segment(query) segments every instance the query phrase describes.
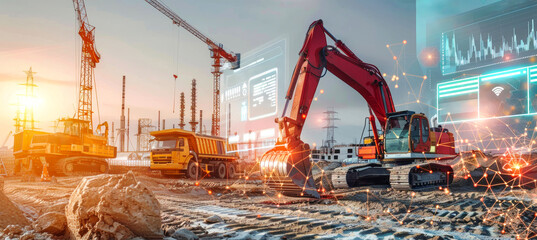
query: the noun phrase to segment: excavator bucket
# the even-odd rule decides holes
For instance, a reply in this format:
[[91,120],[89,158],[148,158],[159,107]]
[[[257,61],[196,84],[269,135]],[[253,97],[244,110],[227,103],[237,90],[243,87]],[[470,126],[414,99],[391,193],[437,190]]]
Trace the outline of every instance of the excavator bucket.
[[290,150],[284,147],[277,147],[267,152],[262,156],[260,164],[261,172],[265,182],[269,187],[287,196],[308,196],[316,198],[320,198],[311,173],[310,150],[304,143],[302,145],[292,150]]

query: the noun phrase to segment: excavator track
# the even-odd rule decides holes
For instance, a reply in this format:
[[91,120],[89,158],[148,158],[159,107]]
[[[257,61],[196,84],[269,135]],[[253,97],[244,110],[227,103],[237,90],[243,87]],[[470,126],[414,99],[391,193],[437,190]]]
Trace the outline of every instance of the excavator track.
[[370,163],[366,164],[354,164],[343,167],[337,168],[332,172],[332,183],[335,189],[347,188],[351,188],[360,186],[373,185],[380,185],[389,183],[389,179],[390,173],[388,169],[382,167],[382,165],[377,163]]
[[390,184],[393,189],[400,190],[423,190],[441,187],[447,187],[453,180],[453,170],[451,166],[442,164],[432,163],[426,163],[424,164],[414,164],[394,167],[390,171]]
[[67,176],[81,176],[94,175],[99,174],[108,173],[109,166],[105,159],[101,158],[89,157],[69,157],[59,159],[49,162],[52,174],[56,175]]

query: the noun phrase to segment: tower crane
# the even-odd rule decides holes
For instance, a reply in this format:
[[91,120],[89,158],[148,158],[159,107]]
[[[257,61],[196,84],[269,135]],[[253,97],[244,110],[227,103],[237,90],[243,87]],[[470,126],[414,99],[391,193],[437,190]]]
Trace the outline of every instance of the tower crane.
[[82,40],[81,68],[80,75],[79,96],[78,109],[76,115],[79,120],[89,121],[89,130],[93,129],[92,114],[92,101],[93,79],[94,68],[100,59],[100,55],[95,47],[95,27],[89,23],[86,11],[84,0],[72,0],[80,28],[78,32]]
[[220,76],[222,73],[220,69],[222,65],[221,59],[223,58],[231,64],[231,69],[236,69],[240,67],[240,53],[227,52],[220,43],[216,43],[210,39],[184,20],[158,0],[147,0],[145,1],[172,20],[177,26],[182,27],[202,41],[207,44],[211,53],[211,57],[213,60],[212,69],[213,79],[213,107],[212,120],[211,135],[215,136],[219,136],[220,130]]

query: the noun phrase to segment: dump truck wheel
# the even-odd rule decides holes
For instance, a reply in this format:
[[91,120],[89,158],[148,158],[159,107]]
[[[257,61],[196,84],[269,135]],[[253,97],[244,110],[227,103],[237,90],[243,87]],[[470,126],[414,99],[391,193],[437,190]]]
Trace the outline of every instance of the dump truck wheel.
[[216,170],[216,175],[218,178],[223,179],[226,177],[226,173],[227,167],[226,169],[226,164],[222,163],[219,163]]
[[193,179],[197,179],[198,175],[200,174],[200,170],[196,162],[191,160],[188,165],[186,174],[187,178]]
[[235,168],[234,164],[228,164],[227,169],[228,170],[227,173],[227,177],[231,179],[235,178],[236,172],[235,173]]

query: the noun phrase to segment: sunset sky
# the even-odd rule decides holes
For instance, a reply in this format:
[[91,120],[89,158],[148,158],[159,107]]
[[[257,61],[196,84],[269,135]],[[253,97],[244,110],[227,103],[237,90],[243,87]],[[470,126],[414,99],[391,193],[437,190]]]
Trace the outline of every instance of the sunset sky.
[[[158,109],[166,120],[168,128],[178,121],[178,113],[172,113],[173,97],[173,74],[179,74],[177,91],[189,92],[191,78],[196,78],[198,82],[198,108],[206,112],[204,122],[209,130],[212,99],[211,61],[207,46],[183,29],[179,30],[169,19],[142,0],[87,0],[86,7],[90,23],[96,27],[96,46],[102,57],[95,70],[99,107],[94,106],[94,122],[104,121],[113,122],[118,126],[121,107],[121,79],[124,74],[127,78],[126,106],[131,108],[131,140],[138,118],[152,118],[155,124]],[[405,60],[408,66],[417,66],[415,43],[415,1],[364,0],[356,1],[287,0],[263,1],[239,0],[230,1],[208,0],[204,1],[164,0],[166,4],[189,23],[214,40],[224,44],[225,49],[236,52],[245,53],[275,39],[287,39],[289,58],[288,68],[293,69],[308,26],[315,20],[323,19],[327,28],[349,46],[363,60],[377,65],[383,72],[392,73],[394,64],[391,53],[386,49],[386,44],[408,41]],[[16,1],[0,0],[0,110],[0,140],[13,130],[17,94],[23,91],[21,84],[26,80],[25,71],[32,67],[35,74],[39,104],[35,114],[40,129],[51,131],[55,119],[74,115],[77,104],[81,40],[77,33],[78,29],[72,2],[59,0],[41,1],[20,0]],[[327,107],[334,107],[339,113],[338,129],[335,134],[338,142],[349,143],[360,135],[364,118],[368,115],[364,99],[329,73],[321,82],[319,88],[327,91],[312,108],[308,121],[303,139],[310,142],[320,142],[325,135],[320,118]],[[396,92],[391,85],[396,103],[407,102],[408,90],[404,85]]]

